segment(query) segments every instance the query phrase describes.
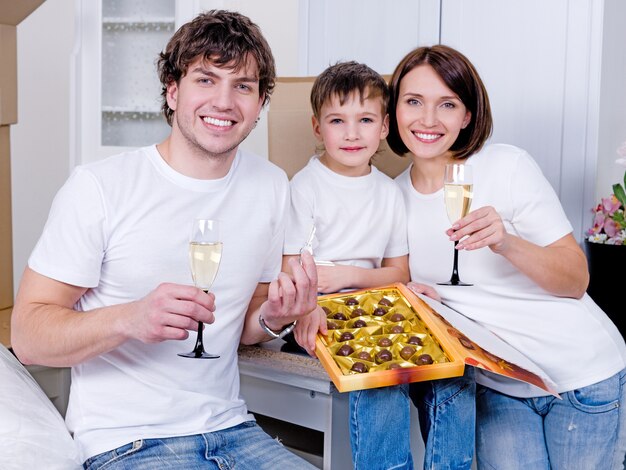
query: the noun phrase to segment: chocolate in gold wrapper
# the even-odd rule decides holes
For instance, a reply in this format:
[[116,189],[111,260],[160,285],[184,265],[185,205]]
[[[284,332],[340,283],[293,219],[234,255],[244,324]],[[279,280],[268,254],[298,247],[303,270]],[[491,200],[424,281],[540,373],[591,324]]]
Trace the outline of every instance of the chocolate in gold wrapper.
[[329,330],[326,336],[319,334],[317,340],[317,354],[339,391],[348,391],[463,375],[464,363],[451,344],[451,338],[432,322],[432,311],[401,284],[395,284],[390,286],[341,294],[334,294],[319,297],[318,304],[324,308],[328,323],[337,327]]

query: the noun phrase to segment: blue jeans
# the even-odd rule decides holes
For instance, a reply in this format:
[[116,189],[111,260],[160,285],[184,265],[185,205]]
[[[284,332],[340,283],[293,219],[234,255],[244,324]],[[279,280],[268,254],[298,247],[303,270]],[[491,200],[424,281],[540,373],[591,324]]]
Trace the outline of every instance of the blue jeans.
[[351,446],[354,470],[413,470],[413,463],[410,448],[410,403],[408,393],[408,385],[395,386],[362,390],[351,392],[349,397]]
[[[469,469],[473,460],[475,423],[475,392],[474,371],[473,367],[466,367],[464,376],[455,378],[410,384],[410,395],[419,412],[420,424],[425,446],[424,469],[453,470]],[[410,415],[409,388],[406,384],[398,386],[363,390],[350,393],[350,423],[352,455],[355,470],[410,470],[414,468],[410,448]]]
[[477,393],[477,460],[479,469],[496,469],[500,470],[526,468],[553,470],[584,470],[621,469],[626,451],[626,395],[626,369],[608,379],[586,387],[561,394],[562,400],[551,396],[525,399],[512,397],[479,385]]
[[443,470],[470,470],[474,456],[476,417],[476,384],[474,379],[475,369],[466,365],[464,375],[460,377],[415,383],[411,384],[410,394],[414,404],[418,410],[421,434],[425,444],[424,469]]
[[248,421],[236,426],[216,432],[188,436],[139,440],[90,458],[83,464],[86,470],[152,470],[164,468],[173,468],[182,470],[203,469],[224,470],[228,469],[247,470],[274,470],[278,469],[311,470],[316,468],[290,452],[267,434],[253,421]]

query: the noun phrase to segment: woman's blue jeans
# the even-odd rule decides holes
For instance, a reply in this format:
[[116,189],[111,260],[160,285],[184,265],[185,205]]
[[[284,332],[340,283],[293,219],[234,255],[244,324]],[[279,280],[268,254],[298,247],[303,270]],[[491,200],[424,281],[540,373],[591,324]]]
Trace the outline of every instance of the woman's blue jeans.
[[[453,470],[469,469],[473,460],[475,429],[475,392],[474,371],[473,367],[466,367],[465,375],[461,377],[410,384],[410,395],[418,409],[422,434],[425,446],[424,469]],[[350,393],[350,423],[352,455],[355,470],[409,470],[414,468],[410,448],[410,405],[408,384],[399,386],[362,390]]]
[[214,432],[196,435],[156,439],[145,439],[136,441],[88,459],[84,464],[86,470],[152,470],[166,468],[186,470],[206,469],[221,470],[274,470],[279,469],[312,470],[316,468],[293,454],[263,431],[254,421],[247,421],[237,426]]
[[479,385],[477,393],[477,459],[479,469],[513,470],[524,468],[538,470],[585,470],[622,469],[626,448],[626,370],[603,381],[586,387],[561,394],[562,400],[552,396],[525,399],[508,396]]

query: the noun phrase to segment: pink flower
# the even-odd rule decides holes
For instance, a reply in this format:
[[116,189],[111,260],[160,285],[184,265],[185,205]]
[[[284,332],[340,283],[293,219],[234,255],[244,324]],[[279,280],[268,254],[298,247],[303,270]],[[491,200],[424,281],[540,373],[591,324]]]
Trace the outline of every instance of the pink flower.
[[621,228],[619,226],[613,219],[607,218],[604,222],[604,230],[606,234],[607,234],[609,238],[615,237],[617,235]]
[[[615,211],[619,209],[621,205],[620,202],[614,194],[611,194],[611,196],[607,198],[601,198],[602,203],[601,203],[604,214],[605,212],[608,216],[612,217]],[[599,208],[595,210],[597,210],[601,207],[597,207]]]

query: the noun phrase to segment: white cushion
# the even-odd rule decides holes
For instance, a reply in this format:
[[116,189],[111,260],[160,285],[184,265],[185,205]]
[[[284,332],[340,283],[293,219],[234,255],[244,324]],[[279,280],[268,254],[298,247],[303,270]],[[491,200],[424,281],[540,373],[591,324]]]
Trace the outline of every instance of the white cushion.
[[0,345],[0,469],[7,470],[40,469],[49,469],[70,470],[82,468],[78,455],[78,450],[61,416],[46,395],[26,369],[4,346]]

